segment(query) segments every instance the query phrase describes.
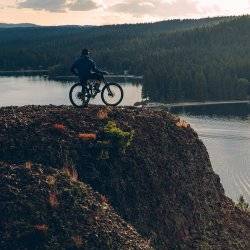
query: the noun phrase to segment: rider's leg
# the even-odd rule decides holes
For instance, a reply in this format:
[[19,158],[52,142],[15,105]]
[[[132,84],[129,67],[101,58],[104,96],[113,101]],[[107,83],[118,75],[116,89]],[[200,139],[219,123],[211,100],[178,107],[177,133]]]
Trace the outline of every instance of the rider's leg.
[[96,82],[94,87],[96,91],[97,92],[99,93],[100,92],[100,88],[101,82],[103,78],[104,77],[100,74],[96,73],[91,73],[90,78],[92,80],[97,80],[97,82]]
[[81,89],[81,96],[83,99],[84,101],[86,93],[87,80],[83,79],[83,78],[80,79]]
[[80,83],[82,86],[82,91],[83,93],[87,84],[87,80],[84,79],[80,79]]
[[85,79],[80,79],[80,84],[84,87],[86,87],[87,80]]

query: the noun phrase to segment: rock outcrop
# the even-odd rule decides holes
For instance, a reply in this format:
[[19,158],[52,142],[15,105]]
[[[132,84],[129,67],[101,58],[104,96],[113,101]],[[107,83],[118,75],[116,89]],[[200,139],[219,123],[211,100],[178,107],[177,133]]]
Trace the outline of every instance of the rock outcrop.
[[105,197],[95,192],[87,185],[76,180],[75,176],[70,174],[69,170],[60,171],[39,165],[32,165],[30,162],[23,165],[13,165],[0,163],[0,188],[1,192],[0,197],[0,215],[1,219],[0,226],[0,250],[28,249],[38,249],[45,250],[58,249],[62,250],[87,249],[139,249],[152,249],[147,241],[143,240],[134,229],[118,216],[110,205]]
[[10,107],[0,109],[0,161],[15,164],[23,164],[28,161],[57,169],[62,169],[68,166],[76,168],[79,175],[79,179],[107,198],[114,209],[124,220],[132,225],[155,249],[250,249],[250,215],[236,208],[231,200],[225,196],[219,177],[214,173],[205,147],[191,127],[180,119],[164,111],[154,111],[150,109],[126,108],[119,108],[111,109],[95,106],[82,110],[64,106],[59,107],[49,106],[44,107],[34,106],[29,106],[20,108]]

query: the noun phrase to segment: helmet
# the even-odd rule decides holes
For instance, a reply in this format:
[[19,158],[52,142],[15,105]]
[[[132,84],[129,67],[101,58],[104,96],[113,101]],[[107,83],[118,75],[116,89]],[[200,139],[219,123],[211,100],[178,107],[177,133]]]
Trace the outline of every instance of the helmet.
[[85,48],[83,49],[81,54],[84,55],[89,55],[89,50]]

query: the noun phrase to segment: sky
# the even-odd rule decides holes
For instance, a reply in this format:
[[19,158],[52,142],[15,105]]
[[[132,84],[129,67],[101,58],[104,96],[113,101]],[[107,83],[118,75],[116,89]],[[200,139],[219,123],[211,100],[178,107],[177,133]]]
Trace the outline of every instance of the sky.
[[127,23],[150,22],[178,18],[182,19],[187,18],[194,18],[235,15],[250,14],[250,0],[0,0],[0,23],[33,23],[41,25],[66,25],[70,24],[83,25],[101,25]]

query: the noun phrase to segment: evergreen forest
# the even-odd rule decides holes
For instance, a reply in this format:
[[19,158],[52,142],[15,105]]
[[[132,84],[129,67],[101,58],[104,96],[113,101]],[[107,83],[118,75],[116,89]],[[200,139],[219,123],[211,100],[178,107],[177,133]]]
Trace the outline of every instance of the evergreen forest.
[[143,85],[143,91],[144,97],[154,101],[172,102],[185,101],[228,100],[242,100],[249,97],[250,81],[250,16],[241,16],[239,17],[222,17],[187,20],[171,20],[154,23],[99,26],[72,26],[42,27],[38,26],[28,27],[0,28],[0,71],[28,69],[49,69],[50,75],[70,75],[69,68],[84,46],[89,48],[93,58],[99,67],[110,72],[119,74],[126,70],[132,74],[144,76]]

